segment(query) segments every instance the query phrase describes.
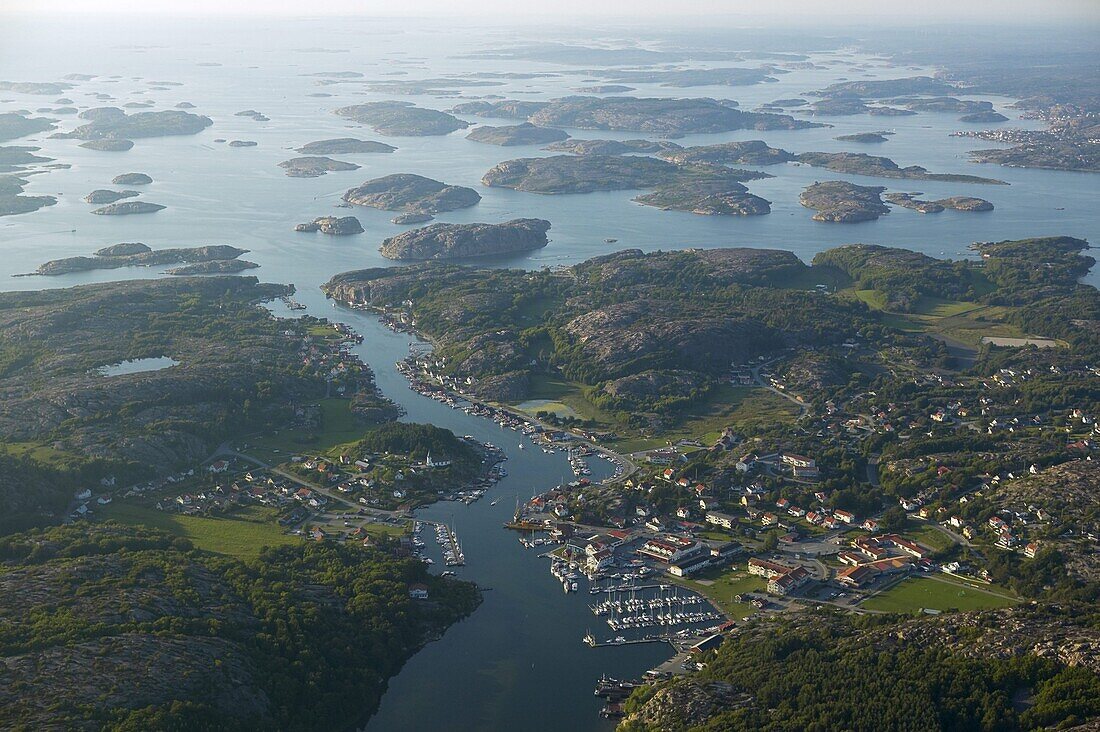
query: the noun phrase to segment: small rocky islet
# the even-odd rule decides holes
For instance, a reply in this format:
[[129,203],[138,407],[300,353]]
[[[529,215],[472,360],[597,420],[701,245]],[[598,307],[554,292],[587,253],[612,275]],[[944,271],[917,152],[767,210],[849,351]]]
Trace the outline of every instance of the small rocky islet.
[[86,203],[97,205],[111,204],[126,198],[132,198],[140,195],[139,192],[130,190],[116,191],[105,189],[98,189],[93,191],[83,198]]
[[391,222],[398,225],[413,225],[430,221],[435,218],[431,214],[420,212],[407,212],[394,217]]
[[155,213],[166,208],[166,206],[154,203],[141,201],[124,201],[106,205],[91,211],[92,214],[107,216],[114,216],[144,214]]
[[358,219],[353,216],[337,217],[331,216],[317,217],[312,222],[297,224],[293,230],[300,232],[320,232],[324,234],[340,236],[351,235],[362,233],[364,229]]
[[937,200],[923,200],[918,198],[919,193],[912,193],[897,192],[885,194],[885,199],[889,203],[923,213],[938,213],[948,209],[966,212],[981,212],[994,210],[993,204],[984,199],[966,196],[955,196]]
[[375,141],[369,141],[352,138],[335,138],[310,142],[296,149],[298,153],[305,155],[364,154],[392,153],[398,149],[394,146]]
[[313,178],[323,176],[330,172],[343,172],[356,170],[360,168],[358,164],[337,160],[323,156],[304,156],[290,159],[279,163],[279,167],[283,169],[288,177],[307,178]]
[[80,143],[79,147],[96,151],[109,152],[125,152],[131,150],[134,146],[134,141],[127,139],[96,139]]
[[888,141],[888,137],[894,133],[881,131],[879,132],[866,132],[842,135],[835,138],[837,141],[854,142],[863,144],[880,143]]
[[136,172],[131,172],[118,175],[113,178],[111,182],[114,185],[147,185],[153,182],[152,177],[144,173]]

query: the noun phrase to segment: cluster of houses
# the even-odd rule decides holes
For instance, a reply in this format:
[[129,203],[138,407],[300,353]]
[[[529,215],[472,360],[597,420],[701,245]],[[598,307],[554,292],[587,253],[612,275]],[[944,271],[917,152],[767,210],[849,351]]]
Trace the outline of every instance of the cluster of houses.
[[661,563],[670,575],[678,577],[686,577],[710,567],[727,565],[735,557],[743,552],[743,547],[735,542],[714,543],[701,541],[674,535],[661,535],[644,541],[637,550],[638,554]]
[[[234,476],[231,480],[200,488],[158,501],[156,507],[160,510],[190,515],[202,514],[225,509],[234,504],[255,503],[280,509],[301,506],[301,510],[293,510],[280,521],[285,524],[302,519],[308,510],[323,508],[329,500],[318,492],[305,488],[285,477],[259,469],[251,469]],[[218,459],[207,468],[211,473],[220,474],[228,472],[230,465],[228,461]]]
[[841,551],[837,557],[846,567],[837,572],[836,579],[839,583],[854,588],[867,586],[883,576],[909,572],[915,566],[927,571],[932,565],[928,558],[932,551],[918,543],[895,534],[886,534],[875,536],[858,537],[851,542],[851,550]]
[[810,581],[812,577],[808,570],[801,566],[792,566],[755,557],[748,559],[747,570],[749,574],[763,577],[767,579],[767,589],[769,593],[782,596],[786,595]]

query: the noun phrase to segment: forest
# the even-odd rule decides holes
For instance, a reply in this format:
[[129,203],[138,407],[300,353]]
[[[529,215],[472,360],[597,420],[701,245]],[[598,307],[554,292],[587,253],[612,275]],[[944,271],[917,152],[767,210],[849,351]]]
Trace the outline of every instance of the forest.
[[[0,655],[0,727],[37,729],[46,724],[114,730],[163,729],[257,730],[344,729],[365,718],[375,708],[387,681],[418,647],[475,608],[480,598],[473,584],[432,576],[419,560],[395,560],[382,549],[309,542],[263,550],[258,559],[245,562],[193,549],[188,540],[155,531],[106,523],[39,530],[0,538]],[[430,600],[411,600],[408,587],[416,582],[429,586]]]

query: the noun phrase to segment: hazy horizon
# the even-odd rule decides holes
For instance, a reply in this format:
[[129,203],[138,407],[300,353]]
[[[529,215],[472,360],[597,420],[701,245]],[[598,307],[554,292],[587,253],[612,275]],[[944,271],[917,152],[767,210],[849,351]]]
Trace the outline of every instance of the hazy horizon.
[[157,0],[152,3],[145,0],[6,0],[0,8],[0,14],[19,15],[87,14],[92,15],[132,14],[149,15],[296,16],[457,17],[511,19],[529,17],[555,17],[567,22],[569,15],[612,18],[627,22],[650,18],[690,20],[705,17],[733,21],[777,21],[796,26],[802,21],[827,24],[852,21],[913,23],[918,22],[940,23],[962,19],[983,19],[995,24],[1079,21],[1100,23],[1100,3],[1095,0],[1049,0],[1040,4],[1030,0],[991,0],[962,4],[949,0],[928,0],[922,4],[860,0],[846,0],[841,7],[825,7],[815,0],[773,0],[763,11],[758,3],[741,0],[699,0],[675,3],[658,0],[559,0],[551,5],[524,0],[485,0],[464,6],[445,0],[407,0],[399,5],[381,0],[320,0],[304,5],[297,0]]

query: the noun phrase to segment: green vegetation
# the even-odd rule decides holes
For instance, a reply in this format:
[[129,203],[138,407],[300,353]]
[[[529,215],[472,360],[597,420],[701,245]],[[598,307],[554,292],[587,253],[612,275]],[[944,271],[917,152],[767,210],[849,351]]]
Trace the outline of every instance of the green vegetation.
[[701,593],[714,602],[732,619],[740,619],[751,614],[757,610],[749,603],[736,601],[735,596],[750,592],[765,592],[766,580],[760,576],[747,574],[747,571],[734,569],[717,570],[711,569],[689,579],[675,579],[671,581]]
[[101,518],[132,526],[140,526],[164,531],[172,535],[188,539],[196,548],[241,559],[254,559],[259,557],[262,548],[302,543],[302,538],[285,533],[277,524],[274,510],[257,507],[239,508],[229,516],[216,518],[175,514],[127,503],[115,502],[96,511]]
[[[862,305],[787,287],[789,277],[802,277],[809,269],[790,253],[764,250],[725,249],[646,254],[632,249],[585,262],[566,273],[463,269],[438,265],[358,271],[338,275],[325,286],[329,296],[379,305],[409,300],[417,326],[436,342],[441,371],[469,380],[478,396],[516,405],[532,399],[546,399],[570,407],[583,422],[636,430],[687,426],[693,437],[725,428],[720,422],[737,409],[740,395],[721,386],[732,362],[743,362],[787,344],[833,344],[856,331],[867,320]],[[748,422],[759,417],[747,410],[738,416]],[[770,405],[762,410],[766,421],[771,421]],[[835,280],[835,269],[825,275]]]
[[[1002,652],[1001,625],[1013,619],[990,615],[986,624],[967,625],[950,617],[909,621],[899,627],[889,618],[855,618],[823,613],[814,619],[758,621],[747,625],[707,658],[707,667],[690,680],[674,680],[638,690],[626,706],[631,713],[619,727],[619,732],[693,729],[703,732],[773,731],[866,732],[883,729],[1009,732],[1070,727],[1100,712],[1100,678],[1086,666],[1067,666],[1056,659]],[[1047,617],[1041,610],[1019,620],[1030,624],[1027,638],[1009,638],[1006,642],[1028,644],[1066,627],[1075,628],[1083,624],[1065,610]],[[1029,690],[1029,705],[1014,705],[1015,698]],[[690,714],[689,708],[709,710]]]
[[[266,550],[245,561],[196,550],[189,540],[162,532],[110,524],[59,528],[8,537],[0,542],[6,591],[0,598],[0,615],[8,619],[0,630],[0,724],[9,729],[86,728],[123,731],[143,729],[280,730],[342,729],[360,725],[375,708],[388,680],[424,641],[476,608],[479,594],[472,584],[430,576],[421,561],[393,559],[380,550],[306,542]],[[409,588],[414,582],[427,585],[432,602],[410,600]]]
[[[344,387],[357,408],[388,404],[377,396],[369,370],[342,357],[325,342],[314,344],[308,330],[319,325],[316,319],[279,321],[257,303],[287,293],[285,286],[262,284],[250,276],[116,282],[56,290],[4,293],[0,298],[0,385],[8,395],[0,421],[1,450],[19,463],[18,470],[52,474],[53,491],[20,491],[17,477],[0,477],[0,506],[6,516],[23,511],[44,516],[61,511],[72,496],[70,487],[96,485],[103,477],[123,486],[193,467],[207,458],[223,440],[278,428],[294,420],[298,403],[322,397],[328,372],[338,366],[345,370],[331,387]],[[179,363],[171,368],[113,376],[100,376],[97,368],[129,360],[170,356]],[[310,349],[305,364],[301,349]]]
[[769,390],[759,387],[743,387],[724,384],[715,387],[706,398],[684,410],[676,424],[662,429],[659,436],[648,438],[629,438],[616,442],[614,446],[620,451],[631,452],[658,447],[683,439],[696,440],[708,445],[713,444],[727,426],[739,429],[792,424],[801,412],[798,406]]
[[326,453],[359,440],[368,428],[352,410],[349,400],[336,398],[324,398],[317,401],[321,411],[319,427],[310,426],[286,427],[258,437],[248,439],[248,454],[270,463],[282,463],[298,452]]
[[886,591],[876,595],[862,603],[861,607],[868,610],[898,613],[912,613],[921,609],[940,610],[976,610],[1011,606],[1014,602],[1001,594],[993,587],[986,590],[949,581],[936,577],[909,577]]

